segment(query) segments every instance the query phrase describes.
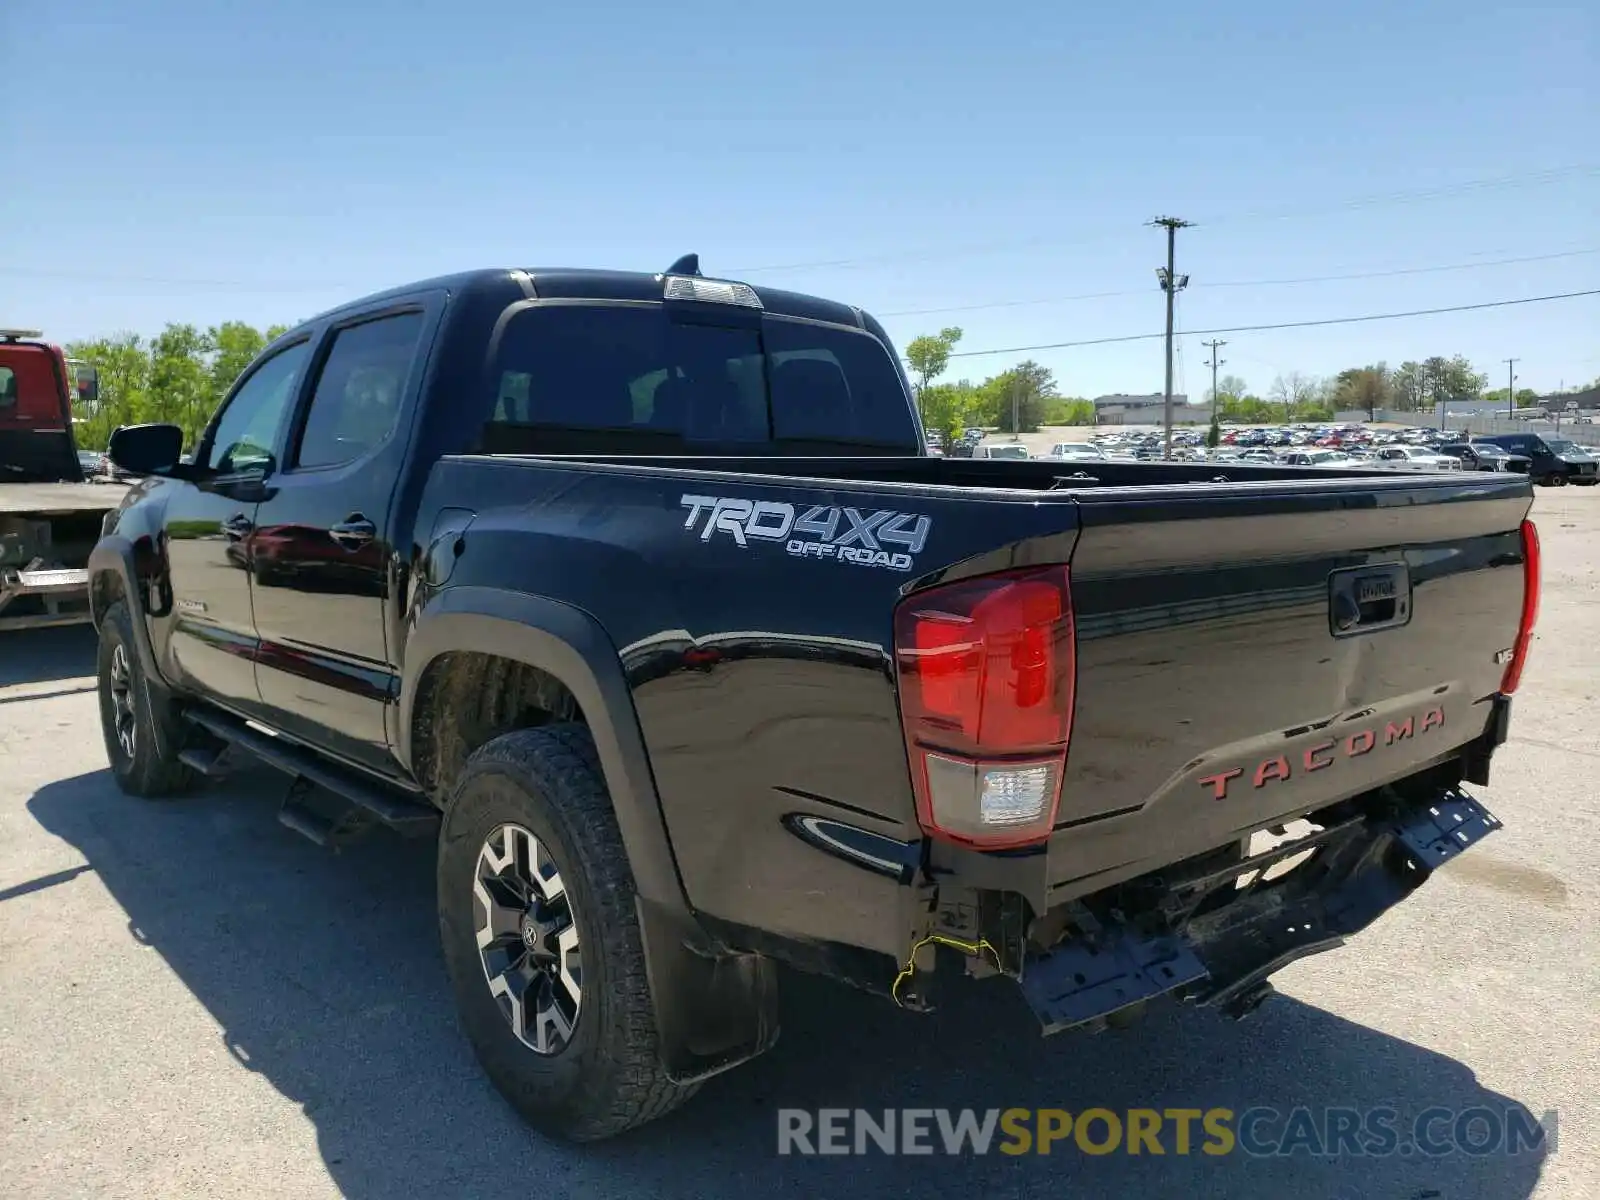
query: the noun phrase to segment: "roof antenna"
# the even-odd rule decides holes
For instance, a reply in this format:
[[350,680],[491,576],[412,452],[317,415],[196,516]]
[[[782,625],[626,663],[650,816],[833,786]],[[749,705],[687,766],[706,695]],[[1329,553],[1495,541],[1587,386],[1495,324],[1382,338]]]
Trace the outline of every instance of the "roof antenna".
[[698,253],[689,253],[678,258],[668,269],[666,275],[678,275],[701,276]]

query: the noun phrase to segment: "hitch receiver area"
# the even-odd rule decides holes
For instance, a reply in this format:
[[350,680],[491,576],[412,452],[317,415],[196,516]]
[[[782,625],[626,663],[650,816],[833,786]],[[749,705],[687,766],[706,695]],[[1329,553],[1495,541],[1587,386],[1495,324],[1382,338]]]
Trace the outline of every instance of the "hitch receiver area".
[[[1185,880],[1181,867],[1168,873],[1166,920],[1143,922],[1113,909],[1116,918],[1026,961],[1018,982],[1046,1035],[1074,1026],[1100,1027],[1117,1011],[1166,993],[1237,1018],[1250,1014],[1273,992],[1267,978],[1295,959],[1334,948],[1412,893],[1438,867],[1502,826],[1496,818],[1460,788],[1449,788],[1426,803],[1356,817],[1217,870],[1208,868]],[[1309,857],[1269,880],[1270,867],[1307,852]]]

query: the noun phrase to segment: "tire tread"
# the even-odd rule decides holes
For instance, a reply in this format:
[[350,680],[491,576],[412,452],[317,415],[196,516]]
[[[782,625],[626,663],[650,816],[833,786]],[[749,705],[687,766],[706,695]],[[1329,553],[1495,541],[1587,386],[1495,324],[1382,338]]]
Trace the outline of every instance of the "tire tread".
[[561,1134],[578,1141],[602,1140],[657,1119],[691,1098],[699,1087],[671,1081],[663,1067],[636,908],[632,874],[590,731],[579,723],[559,723],[511,732],[491,740],[472,754],[457,790],[485,771],[511,776],[536,803],[543,797],[547,815],[567,842],[563,872],[576,868],[585,876],[589,896],[585,938],[603,957],[610,1013],[616,1014],[586,1069],[599,1074],[598,1087],[585,1087],[557,1121]]

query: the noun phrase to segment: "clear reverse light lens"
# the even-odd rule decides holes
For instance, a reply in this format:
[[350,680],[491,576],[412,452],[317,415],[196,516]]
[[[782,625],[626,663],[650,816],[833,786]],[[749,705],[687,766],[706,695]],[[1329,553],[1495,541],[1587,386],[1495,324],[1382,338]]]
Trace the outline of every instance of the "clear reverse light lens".
[[979,800],[980,821],[985,825],[1005,825],[1020,824],[1038,820],[1043,814],[1052,795],[1053,769],[1048,763],[1023,767],[991,768],[984,770]]

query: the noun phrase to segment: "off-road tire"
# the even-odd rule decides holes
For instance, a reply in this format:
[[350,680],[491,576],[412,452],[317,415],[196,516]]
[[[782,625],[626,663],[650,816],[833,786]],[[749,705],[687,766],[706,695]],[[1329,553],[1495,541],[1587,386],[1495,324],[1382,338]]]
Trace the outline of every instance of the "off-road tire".
[[[463,1029],[490,1081],[534,1128],[574,1141],[602,1140],[658,1118],[691,1097],[698,1086],[674,1084],[663,1069],[635,904],[635,885],[590,733],[580,724],[556,724],[501,735],[473,752],[450,798],[440,836],[437,877],[441,942]],[[490,990],[477,944],[473,888],[480,850],[494,829],[509,822],[527,829],[554,859],[575,914],[582,971],[582,1001],[570,1040],[553,1054],[540,1054],[517,1037]]]
[[[115,782],[123,792],[142,797],[159,797],[180,794],[193,786],[199,775],[177,758],[181,731],[169,704],[153,694],[138,657],[131,615],[124,600],[110,604],[100,623],[97,666],[99,707],[106,752]],[[118,733],[119,719],[131,719],[133,752],[129,755]],[[159,724],[165,753],[158,752],[156,731]]]

